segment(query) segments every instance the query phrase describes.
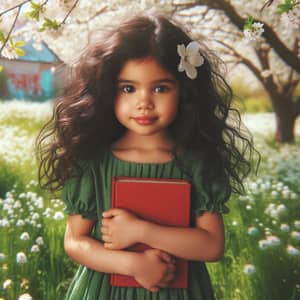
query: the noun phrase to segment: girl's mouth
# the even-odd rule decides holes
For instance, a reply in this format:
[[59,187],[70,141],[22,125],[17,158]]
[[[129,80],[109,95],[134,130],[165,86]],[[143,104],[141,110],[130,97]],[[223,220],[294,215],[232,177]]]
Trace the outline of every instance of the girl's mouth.
[[137,118],[133,118],[136,122],[137,123],[140,125],[151,125],[156,119],[157,118],[143,117],[135,117]]

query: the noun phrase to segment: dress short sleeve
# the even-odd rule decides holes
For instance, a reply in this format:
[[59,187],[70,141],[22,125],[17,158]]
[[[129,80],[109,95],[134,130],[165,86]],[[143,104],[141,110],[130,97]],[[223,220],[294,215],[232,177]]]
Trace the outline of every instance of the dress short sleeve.
[[213,212],[218,212],[222,214],[226,214],[230,211],[225,203],[229,200],[231,193],[231,188],[227,179],[228,178],[219,178],[211,182],[204,184],[204,179],[205,173],[200,166],[193,167],[192,188],[191,192],[192,196],[192,212],[194,212],[195,216],[199,216],[206,211]]
[[69,215],[80,214],[83,218],[92,219],[97,219],[97,211],[96,198],[94,184],[94,180],[91,168],[88,163],[82,163],[81,161],[80,165],[82,169],[82,175],[79,177],[72,177],[66,181],[62,190],[61,198],[65,202],[66,206],[64,212]]

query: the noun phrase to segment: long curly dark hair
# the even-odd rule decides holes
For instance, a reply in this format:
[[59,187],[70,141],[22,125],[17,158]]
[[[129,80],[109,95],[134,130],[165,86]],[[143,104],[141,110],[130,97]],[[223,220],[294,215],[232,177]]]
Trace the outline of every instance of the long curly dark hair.
[[209,183],[212,177],[223,176],[230,185],[230,189],[241,194],[243,190],[243,179],[251,171],[254,148],[250,136],[241,130],[241,122],[239,113],[231,108],[232,96],[232,90],[220,73],[221,61],[199,41],[202,46],[200,51],[204,59],[204,64],[197,69],[199,75],[193,80],[189,79],[184,72],[178,72],[178,66],[180,58],[177,52],[177,45],[182,44],[186,45],[193,40],[182,28],[175,23],[162,16],[151,16],[145,15],[131,18],[112,29],[107,30],[102,36],[88,46],[76,64],[70,68],[62,94],[55,103],[52,118],[42,129],[37,138],[36,143],[39,165],[39,182],[42,187],[55,191],[62,187],[65,181],[76,173],[78,169],[78,161],[88,159],[101,155],[105,149],[122,136],[126,129],[117,120],[114,114],[114,102],[117,91],[117,77],[124,63],[130,59],[153,57],[168,71],[173,74],[179,83],[180,96],[178,113],[176,118],[169,128],[176,144],[173,153],[180,165],[179,148],[189,152],[200,159],[205,165],[206,172],[204,178]]

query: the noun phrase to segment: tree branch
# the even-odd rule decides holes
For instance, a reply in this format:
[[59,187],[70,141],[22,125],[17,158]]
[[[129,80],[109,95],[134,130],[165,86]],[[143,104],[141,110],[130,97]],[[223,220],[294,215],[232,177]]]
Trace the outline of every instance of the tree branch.
[[23,6],[25,4],[31,1],[32,0],[26,0],[10,8],[8,8],[8,9],[1,12],[0,13],[0,17],[10,11]]
[[76,0],[68,12],[63,20],[59,25],[61,26],[61,25],[65,24],[66,21],[69,16],[74,9],[77,5],[79,1],[80,0]]
[[6,37],[5,41],[4,41],[2,46],[0,50],[0,56],[2,52],[7,43],[14,28],[16,24],[16,22],[19,16],[21,10],[21,6],[19,6],[17,12],[13,23]]

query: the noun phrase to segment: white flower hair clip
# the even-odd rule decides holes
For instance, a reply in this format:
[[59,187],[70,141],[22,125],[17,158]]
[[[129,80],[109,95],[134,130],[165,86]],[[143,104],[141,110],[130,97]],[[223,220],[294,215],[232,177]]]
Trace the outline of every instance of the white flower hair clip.
[[195,41],[191,41],[187,46],[186,48],[184,44],[177,45],[177,51],[180,57],[180,62],[178,66],[178,71],[181,72],[185,71],[187,76],[191,79],[195,79],[197,76],[197,71],[196,67],[200,67],[204,62],[204,60],[203,56],[199,53],[200,48],[200,44]]

